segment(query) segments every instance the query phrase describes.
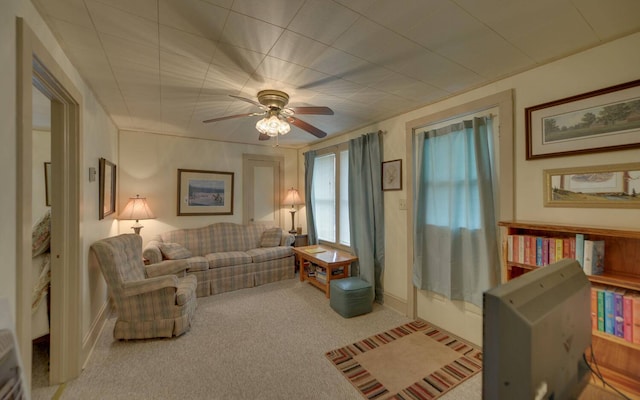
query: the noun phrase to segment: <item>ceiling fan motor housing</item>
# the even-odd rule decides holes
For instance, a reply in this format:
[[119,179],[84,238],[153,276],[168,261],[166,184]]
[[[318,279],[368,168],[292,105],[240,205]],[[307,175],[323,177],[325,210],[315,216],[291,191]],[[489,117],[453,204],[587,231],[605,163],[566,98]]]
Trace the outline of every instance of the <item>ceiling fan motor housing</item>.
[[287,93],[277,90],[261,90],[257,96],[259,103],[271,109],[282,110],[288,104],[289,100],[289,96]]

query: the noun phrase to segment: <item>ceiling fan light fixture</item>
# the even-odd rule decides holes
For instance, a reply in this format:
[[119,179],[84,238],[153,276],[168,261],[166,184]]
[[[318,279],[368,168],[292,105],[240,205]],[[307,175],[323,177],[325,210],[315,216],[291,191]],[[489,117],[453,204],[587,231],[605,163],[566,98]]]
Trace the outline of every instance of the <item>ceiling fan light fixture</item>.
[[256,124],[256,128],[260,133],[270,135],[268,136],[274,137],[278,135],[278,134],[283,135],[287,134],[291,130],[290,125],[286,121],[282,120],[276,115],[273,114],[268,117],[259,120]]

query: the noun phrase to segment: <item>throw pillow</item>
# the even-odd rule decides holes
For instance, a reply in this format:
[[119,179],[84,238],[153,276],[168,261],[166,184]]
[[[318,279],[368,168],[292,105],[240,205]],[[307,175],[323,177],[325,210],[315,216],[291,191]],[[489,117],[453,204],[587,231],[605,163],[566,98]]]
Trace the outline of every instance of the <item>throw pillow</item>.
[[192,255],[190,251],[181,245],[177,243],[166,242],[158,245],[162,254],[165,259],[174,260],[183,259],[191,257]]
[[281,228],[276,227],[274,228],[270,228],[265,230],[262,235],[260,245],[262,247],[275,247],[280,245],[281,240],[282,236],[282,232]]

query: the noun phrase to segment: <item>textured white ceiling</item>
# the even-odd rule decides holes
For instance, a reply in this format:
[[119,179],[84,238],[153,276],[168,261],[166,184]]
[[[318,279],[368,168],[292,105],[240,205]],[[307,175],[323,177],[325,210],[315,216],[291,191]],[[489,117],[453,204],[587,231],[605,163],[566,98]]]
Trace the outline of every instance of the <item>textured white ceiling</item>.
[[[260,110],[251,104],[229,97],[230,93],[254,99],[259,89],[280,89],[291,95],[290,106],[328,106],[336,113],[331,116],[304,115],[299,117],[332,135],[341,133],[399,114],[464,91],[640,30],[640,0],[206,0],[33,0],[68,55],[120,129],[154,131],[226,141],[258,144],[258,134],[254,127],[258,117],[245,117],[203,125],[202,120]],[[296,147],[318,139],[295,127],[279,140],[281,145]]]

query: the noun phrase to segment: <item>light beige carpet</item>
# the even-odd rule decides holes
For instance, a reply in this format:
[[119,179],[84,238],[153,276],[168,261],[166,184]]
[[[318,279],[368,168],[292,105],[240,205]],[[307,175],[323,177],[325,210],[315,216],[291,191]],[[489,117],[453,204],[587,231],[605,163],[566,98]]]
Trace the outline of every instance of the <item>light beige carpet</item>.
[[326,356],[360,392],[366,399],[435,399],[480,371],[482,366],[482,355],[479,349],[441,329],[422,321],[414,321],[347,346],[328,352]]

